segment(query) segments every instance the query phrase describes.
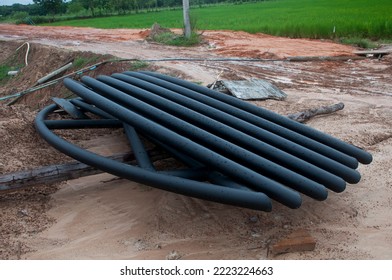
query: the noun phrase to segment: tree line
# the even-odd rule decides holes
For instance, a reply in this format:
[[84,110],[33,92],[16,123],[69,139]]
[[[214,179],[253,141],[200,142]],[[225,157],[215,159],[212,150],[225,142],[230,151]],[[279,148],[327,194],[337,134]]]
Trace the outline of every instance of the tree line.
[[[86,16],[101,16],[119,14],[136,13],[148,11],[154,11],[167,8],[178,8],[182,7],[182,0],[73,0],[69,1],[61,0],[32,0],[35,2],[29,5],[15,4],[11,6],[0,6],[0,15],[2,18],[9,17],[38,16],[51,16],[65,14],[83,14]],[[224,3],[240,4],[244,2],[257,2],[265,0],[190,0],[190,5],[201,7],[204,5],[210,5]]]

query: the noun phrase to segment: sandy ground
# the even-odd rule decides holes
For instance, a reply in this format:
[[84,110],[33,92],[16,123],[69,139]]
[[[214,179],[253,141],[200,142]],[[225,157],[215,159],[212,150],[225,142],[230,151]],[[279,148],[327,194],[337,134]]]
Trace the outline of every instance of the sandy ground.
[[[207,84],[213,82],[218,74],[227,79],[258,77],[270,81],[288,94],[286,101],[258,101],[253,103],[283,114],[288,114],[306,109],[344,101],[345,108],[337,113],[312,119],[309,125],[367,150],[373,154],[374,160],[370,165],[358,167],[363,179],[357,185],[351,185],[341,194],[330,193],[326,201],[320,202],[305,198],[302,208],[295,211],[275,203],[273,212],[265,213],[207,202],[162,191],[104,174],[69,181],[56,186],[41,186],[15,194],[0,195],[0,259],[164,259],[170,257],[185,259],[392,259],[392,224],[391,220],[392,192],[391,162],[392,158],[392,58],[387,56],[380,60],[373,59],[357,61],[331,62],[210,62],[157,62],[152,64],[153,69]],[[292,56],[332,56],[351,55],[354,48],[325,41],[279,38],[258,34],[252,35],[241,32],[215,31],[204,31],[205,44],[192,48],[179,48],[156,45],[145,41],[146,30],[105,30],[0,25],[0,42],[4,51],[7,45],[10,50],[24,41],[53,47],[50,52],[65,52],[58,57],[64,57],[75,51],[91,51],[101,54],[109,54],[124,58],[152,59],[165,57],[220,58],[226,57],[281,58]],[[36,112],[30,102],[10,108],[1,105],[0,123],[1,149],[0,173],[4,173],[69,160],[55,151],[37,136],[31,124]],[[120,131],[111,131],[86,135],[66,135],[85,147],[103,154],[110,154],[130,149]],[[317,241],[315,251],[274,255],[268,251],[271,245],[299,229],[306,229]]]

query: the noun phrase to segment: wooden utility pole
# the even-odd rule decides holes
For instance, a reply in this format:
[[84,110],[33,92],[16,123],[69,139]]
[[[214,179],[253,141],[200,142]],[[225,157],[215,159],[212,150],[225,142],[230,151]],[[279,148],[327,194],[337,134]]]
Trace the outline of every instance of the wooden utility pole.
[[191,26],[189,12],[189,0],[183,0],[183,6],[184,24],[184,35],[186,38],[190,38],[191,36]]

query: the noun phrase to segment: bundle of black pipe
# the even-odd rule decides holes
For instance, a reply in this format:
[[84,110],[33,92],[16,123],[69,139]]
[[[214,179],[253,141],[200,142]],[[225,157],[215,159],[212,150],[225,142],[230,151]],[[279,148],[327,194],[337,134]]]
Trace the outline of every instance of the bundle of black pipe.
[[[347,183],[358,183],[361,175],[356,170],[359,161],[366,164],[370,163],[372,159],[371,155],[363,150],[333,137],[277,114],[251,104],[195,84],[161,74],[148,72],[126,72],[108,76],[100,76],[96,79],[84,76],[81,83],[68,78],[64,82],[66,87],[82,98],[70,101],[77,107],[102,117],[102,121],[84,120],[63,122],[47,121],[46,117],[55,107],[48,107],[39,114],[36,120],[36,127],[43,137],[56,148],[78,160],[119,176],[156,187],[191,196],[234,205],[267,211],[271,210],[271,198],[291,208],[298,208],[301,204],[301,193],[318,200],[327,199],[327,189],[337,192],[343,192]],[[137,160],[139,167],[132,167],[100,158],[58,138],[48,129],[81,126],[109,127],[122,125],[134,151],[137,151]],[[171,172],[157,172],[146,154],[138,134],[142,134],[151,141],[164,148],[189,166],[190,170]],[[199,181],[210,181],[209,185]]]

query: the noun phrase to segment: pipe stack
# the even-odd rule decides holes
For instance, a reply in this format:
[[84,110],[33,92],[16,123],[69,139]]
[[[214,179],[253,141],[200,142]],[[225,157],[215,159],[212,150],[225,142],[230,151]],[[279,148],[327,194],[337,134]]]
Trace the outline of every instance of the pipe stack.
[[[303,194],[320,201],[327,199],[328,191],[341,192],[345,190],[347,183],[354,184],[359,182],[361,177],[357,169],[358,163],[369,164],[373,157],[366,151],[310,127],[246,102],[187,81],[152,72],[123,72],[109,76],[83,77],[80,82],[67,78],[63,81],[67,88],[81,98],[69,101],[78,109],[91,112],[102,118],[101,120],[68,120],[67,124],[45,119],[57,106],[49,106],[39,113],[36,120],[36,126],[41,135],[56,148],[78,160],[119,176],[155,187],[195,197],[238,206],[267,211],[272,209],[271,199],[294,209],[300,207]],[[79,148],[61,139],[49,130],[55,128],[78,127],[77,123],[84,127],[91,125],[95,127],[116,126],[122,125],[134,151],[138,154],[138,166],[131,167],[108,161]],[[139,138],[139,134],[167,150],[190,168],[186,170],[157,172],[150,161]]]

